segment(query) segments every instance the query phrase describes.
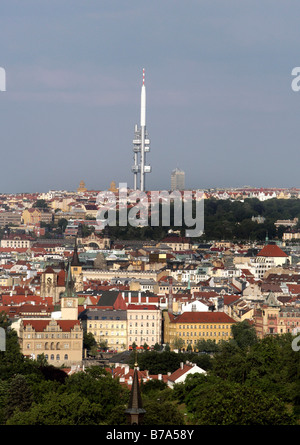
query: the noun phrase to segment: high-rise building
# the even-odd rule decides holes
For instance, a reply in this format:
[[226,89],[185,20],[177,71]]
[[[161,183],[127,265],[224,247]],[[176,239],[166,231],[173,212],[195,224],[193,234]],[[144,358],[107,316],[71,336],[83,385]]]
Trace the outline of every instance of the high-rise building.
[[185,186],[185,172],[177,168],[173,170],[171,174],[171,190],[184,190]]

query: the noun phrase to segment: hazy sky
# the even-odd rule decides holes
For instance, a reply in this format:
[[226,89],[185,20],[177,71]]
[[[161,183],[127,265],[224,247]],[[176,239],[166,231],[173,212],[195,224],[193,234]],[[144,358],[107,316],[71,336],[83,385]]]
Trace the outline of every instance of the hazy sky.
[[142,68],[146,69],[147,111],[147,127],[151,141],[151,153],[147,156],[154,172],[147,176],[146,185],[148,189],[169,189],[171,171],[178,166],[186,172],[186,186],[191,188],[255,186],[260,187],[300,187],[299,163],[300,131],[300,94],[291,89],[292,69],[300,65],[300,0],[91,0],[1,0],[0,19],[0,65],[6,69],[8,91],[0,93],[0,130],[1,160],[0,193],[31,192],[45,192],[51,189],[75,190],[82,179],[89,189],[106,190],[112,181],[132,183],[131,166],[133,162],[132,143],[135,123],[139,123]]

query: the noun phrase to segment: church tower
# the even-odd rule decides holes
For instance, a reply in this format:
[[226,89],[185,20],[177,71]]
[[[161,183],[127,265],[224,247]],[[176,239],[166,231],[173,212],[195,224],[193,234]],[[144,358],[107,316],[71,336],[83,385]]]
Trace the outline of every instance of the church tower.
[[77,240],[75,237],[75,243],[73,255],[71,262],[71,271],[72,275],[74,278],[76,291],[82,291],[83,289],[82,269],[82,265],[79,259],[77,244]]
[[67,274],[65,286],[65,291],[61,295],[61,320],[78,320],[78,297],[74,287],[75,285],[72,275],[71,271],[71,267],[69,263]]

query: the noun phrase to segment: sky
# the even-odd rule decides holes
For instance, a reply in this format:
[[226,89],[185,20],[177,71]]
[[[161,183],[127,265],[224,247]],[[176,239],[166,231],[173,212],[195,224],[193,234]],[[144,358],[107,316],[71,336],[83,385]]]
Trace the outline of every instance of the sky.
[[0,92],[0,138],[1,156],[0,193],[19,193],[46,192],[50,190],[76,190],[82,179],[89,190],[107,190],[111,182],[133,184],[132,174],[134,125],[140,120],[140,94],[144,67],[147,99],[146,123],[151,142],[151,149],[146,162],[152,166],[152,173],[146,176],[146,188],[150,190],[169,190],[172,169],[179,168],[185,171],[186,188],[199,189],[230,187],[300,187],[299,167],[300,125],[300,92],[292,91],[292,68],[300,66],[300,2],[296,0],[137,0],[1,0],[0,25],[0,66],[6,71],[6,92]]

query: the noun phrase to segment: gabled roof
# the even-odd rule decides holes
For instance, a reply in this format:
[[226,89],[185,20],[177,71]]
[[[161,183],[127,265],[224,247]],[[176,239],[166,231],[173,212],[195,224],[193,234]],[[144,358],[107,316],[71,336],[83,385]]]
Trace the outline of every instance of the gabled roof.
[[120,293],[119,291],[102,291],[99,299],[97,305],[101,307],[105,306],[108,307],[113,307]]
[[193,367],[192,365],[186,364],[182,364],[184,365],[175,371],[170,375],[169,374],[168,380],[173,381],[171,382],[176,382],[179,378],[187,372],[191,370]]
[[[31,325],[33,329],[37,332],[41,332],[44,331],[52,320],[23,320],[23,326],[26,327],[27,325]],[[56,322],[60,327],[63,332],[70,332],[75,326],[76,325],[80,325],[80,321],[78,320],[55,320]]]
[[175,317],[172,322],[179,323],[236,323],[235,320],[223,312],[185,312]]
[[257,253],[257,256],[266,257],[288,257],[288,255],[281,249],[275,244],[269,244],[265,246],[264,246],[262,250]]

